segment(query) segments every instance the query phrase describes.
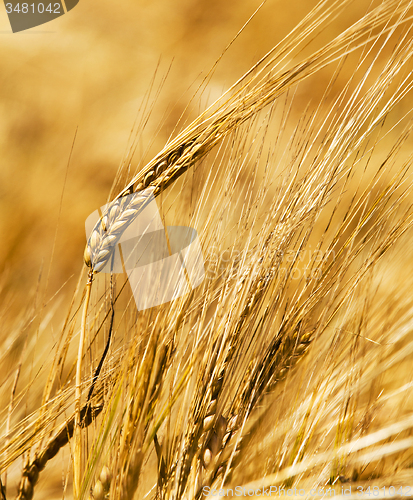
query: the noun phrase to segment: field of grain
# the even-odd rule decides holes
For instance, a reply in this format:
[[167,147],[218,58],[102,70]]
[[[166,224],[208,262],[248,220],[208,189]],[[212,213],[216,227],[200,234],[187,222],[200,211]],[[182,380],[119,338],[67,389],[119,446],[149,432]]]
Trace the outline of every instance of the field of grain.
[[[412,168],[413,2],[408,0],[358,1],[236,1],[81,2],[67,15],[26,32],[12,34],[3,4],[0,8],[0,155],[0,360],[0,499],[197,499],[233,490],[245,496],[266,496],[262,488],[283,488],[302,498],[344,495],[344,489],[381,498],[413,495],[413,402],[411,356],[413,261],[410,257],[413,216]],[[125,226],[137,217],[138,208],[123,219],[118,207],[125,186],[138,197],[144,188],[152,188],[163,225],[192,227],[197,231],[205,267],[203,283],[178,299],[138,312],[126,273],[98,273],[110,234],[119,239]],[[86,243],[85,222],[88,215],[111,201],[112,214]]]

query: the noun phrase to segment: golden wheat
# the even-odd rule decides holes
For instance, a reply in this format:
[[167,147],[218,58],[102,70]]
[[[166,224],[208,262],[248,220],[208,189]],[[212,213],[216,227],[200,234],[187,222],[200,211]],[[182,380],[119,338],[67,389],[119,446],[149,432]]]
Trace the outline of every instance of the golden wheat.
[[[173,139],[126,185],[109,205],[88,239],[84,260],[91,268],[82,298],[75,295],[55,349],[55,355],[38,412],[13,426],[0,447],[0,470],[7,470],[19,457],[26,455],[16,498],[30,500],[42,470],[74,436],[72,451],[74,499],[81,499],[200,498],[213,488],[303,484],[307,488],[381,475],[378,469],[388,455],[397,453],[403,468],[408,470],[410,435],[381,449],[377,444],[412,429],[412,414],[370,434],[379,407],[408,389],[409,381],[384,393],[374,386],[379,375],[384,377],[413,350],[409,337],[413,307],[404,287],[392,296],[393,309],[385,310],[388,295],[374,299],[384,272],[382,262],[409,236],[413,220],[410,142],[413,129],[410,110],[403,114],[398,108],[413,86],[411,70],[413,40],[411,36],[412,2],[389,0],[369,9],[366,14],[330,42],[296,62],[300,52],[331,19],[340,15],[349,3],[321,1],[302,22],[219,99]],[[186,297],[137,313],[124,276],[105,278],[99,275],[127,226],[143,211],[147,198],[139,192],[151,187],[163,210],[174,196],[184,196],[187,189],[179,180],[191,167],[199,180],[190,188],[198,195],[198,204],[191,216],[191,226],[200,227],[204,250],[218,242],[232,254],[238,249],[240,257],[226,266],[222,256],[214,260],[209,277]],[[336,78],[348,57],[355,72],[335,94],[335,77],[328,83],[320,102],[288,129],[294,90],[298,84],[334,64]],[[80,332],[76,361],[67,367],[75,330]],[[395,127],[400,137],[388,147],[381,147]],[[108,338],[103,352],[97,340],[105,328]],[[376,360],[364,367],[366,356],[374,354]],[[24,391],[12,396],[19,402],[28,394]],[[262,467],[253,467],[262,454]]]

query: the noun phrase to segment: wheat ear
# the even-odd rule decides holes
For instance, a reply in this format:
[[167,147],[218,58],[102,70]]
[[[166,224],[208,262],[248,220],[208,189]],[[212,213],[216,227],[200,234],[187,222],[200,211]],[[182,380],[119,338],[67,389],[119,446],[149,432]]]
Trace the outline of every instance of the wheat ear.
[[[31,462],[26,465],[23,471],[22,478],[19,485],[18,490],[17,500],[31,500],[33,497],[34,487],[38,480],[39,474],[45,467],[48,461],[55,457],[61,448],[65,446],[74,435],[76,415],[73,415],[68,421],[63,423],[57,433],[48,443],[43,451]],[[103,404],[92,407],[88,402],[80,411],[80,426],[84,428],[88,427],[103,410]]]
[[[107,208],[101,219],[97,222],[89,238],[84,254],[85,262],[95,272],[101,271],[110,258],[118,241],[125,230],[146,206],[144,196],[138,192],[151,187],[155,197],[174,182],[189,168],[198,162],[230,133],[271,103],[292,86],[313,74],[321,68],[333,62],[356,49],[358,40],[360,46],[369,43],[369,37],[361,40],[371,30],[384,27],[390,13],[399,13],[399,25],[408,21],[404,19],[406,6],[410,5],[409,0],[399,4],[396,11],[388,6],[380,6],[370,12],[359,22],[339,36],[321,50],[316,52],[305,61],[280,74],[273,71],[285,55],[281,52],[273,56],[273,48],[253,69],[260,68],[256,75],[251,77],[251,69],[230,90],[234,94],[229,97],[225,94],[196,120],[167,145],[128,185]],[[312,21],[300,40],[294,39],[295,43],[300,43],[312,33],[320,22],[330,15],[333,11],[328,14],[322,13]],[[136,192],[135,196],[125,196]]]

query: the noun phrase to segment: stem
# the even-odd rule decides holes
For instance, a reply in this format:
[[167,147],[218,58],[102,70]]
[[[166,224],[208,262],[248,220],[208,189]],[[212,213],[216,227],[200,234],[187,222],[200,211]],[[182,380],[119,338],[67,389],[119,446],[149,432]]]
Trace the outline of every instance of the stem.
[[93,273],[92,269],[89,273],[88,280],[86,287],[86,293],[82,316],[78,353],[77,359],[76,376],[75,409],[74,438],[74,482],[73,486],[74,498],[76,500],[80,500],[82,468],[82,446],[81,423],[81,373],[84,343],[86,335],[86,327],[87,313],[90,299],[92,280],[93,282]]

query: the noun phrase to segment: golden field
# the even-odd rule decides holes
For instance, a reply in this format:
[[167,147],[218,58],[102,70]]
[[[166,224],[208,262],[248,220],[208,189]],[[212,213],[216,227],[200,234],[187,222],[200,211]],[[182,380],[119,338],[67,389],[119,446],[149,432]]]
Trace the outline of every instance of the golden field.
[[[1,371],[0,472],[9,498],[35,498],[203,498],[202,486],[273,485],[310,489],[332,487],[338,496],[342,486],[412,487],[412,427],[411,352],[413,263],[409,253],[412,234],[411,134],[412,8],[409,2],[321,2],[319,12],[315,1],[268,1],[263,4],[249,1],[81,2],[73,10],[56,20],[21,33],[11,33],[4,5],[0,6],[0,214]],[[211,123],[224,123],[226,135],[159,195],[157,202],[165,224],[193,226],[198,232],[209,278],[189,296],[137,313],[124,276],[94,276],[89,305],[84,299],[87,271],[83,261],[86,216],[113,199],[175,137],[277,44],[276,59],[268,58],[228,94],[240,96],[228,110],[248,113],[243,100],[250,90],[255,108],[246,122],[210,117]],[[70,421],[75,429],[34,479],[28,471]],[[79,404],[93,404],[97,414],[88,425],[79,423]],[[286,37],[308,14],[307,25],[318,17],[319,24]],[[100,359],[103,364],[93,397],[88,395]],[[76,364],[82,331],[86,336],[81,365]],[[108,336],[113,335],[107,358],[102,358]]]

